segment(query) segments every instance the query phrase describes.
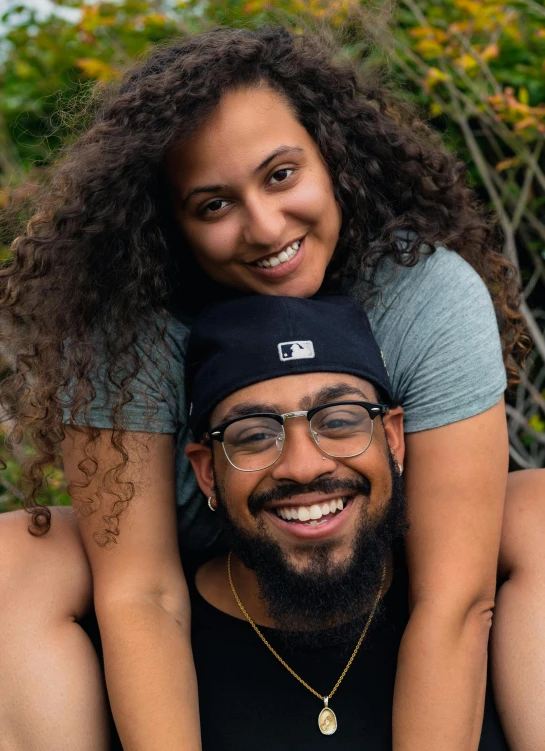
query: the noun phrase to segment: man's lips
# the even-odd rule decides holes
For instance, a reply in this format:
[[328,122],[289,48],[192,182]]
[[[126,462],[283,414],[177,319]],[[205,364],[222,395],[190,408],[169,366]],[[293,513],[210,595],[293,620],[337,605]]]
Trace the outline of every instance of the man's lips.
[[[306,521],[294,520],[287,520],[280,517],[275,509],[280,508],[286,509],[290,507],[285,503],[281,506],[277,506],[273,509],[269,508],[265,510],[267,517],[273,525],[279,529],[283,534],[301,539],[312,540],[318,540],[331,537],[337,534],[349,524],[355,506],[353,495],[345,501],[342,511],[337,510],[335,514],[328,514],[318,520],[310,519]],[[327,503],[323,495],[320,503]],[[308,504],[304,509],[311,509]]]
[[289,508],[293,507],[318,505],[342,498],[352,500],[355,494],[353,490],[344,490],[341,488],[327,494],[321,493],[307,493],[298,495],[294,495],[286,499],[270,502],[265,505],[264,510],[269,511],[273,511],[280,508]]
[[371,495],[371,485],[367,477],[363,475],[347,475],[336,477],[320,477],[306,484],[292,483],[286,483],[276,484],[269,488],[251,494],[248,498],[248,508],[252,516],[256,516],[263,511],[276,513],[277,509],[292,507],[307,507],[315,504],[326,503],[340,498],[351,499],[356,496],[367,497]]

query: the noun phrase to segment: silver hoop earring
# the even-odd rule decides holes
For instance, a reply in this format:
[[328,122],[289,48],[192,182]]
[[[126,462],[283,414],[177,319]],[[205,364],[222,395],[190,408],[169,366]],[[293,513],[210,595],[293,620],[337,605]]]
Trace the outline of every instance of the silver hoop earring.
[[211,511],[215,512],[217,510],[213,507],[212,502],[212,496],[211,496],[209,497],[208,498],[208,506]]
[[403,467],[398,461],[396,463],[396,467],[399,475],[403,474]]

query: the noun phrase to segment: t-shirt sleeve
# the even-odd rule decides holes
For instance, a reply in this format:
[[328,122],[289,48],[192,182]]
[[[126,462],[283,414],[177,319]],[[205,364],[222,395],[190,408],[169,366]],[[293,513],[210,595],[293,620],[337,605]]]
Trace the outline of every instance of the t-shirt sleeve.
[[371,324],[384,355],[396,398],[405,409],[405,432],[414,432],[442,426],[479,414],[498,402],[507,386],[497,322],[492,302],[486,286],[472,267],[454,252],[440,248],[432,254],[421,259],[415,267],[400,268],[370,312]]
[[[121,427],[131,431],[173,434],[185,425],[186,417],[184,387],[184,361],[189,329],[177,319],[171,319],[168,324],[164,342],[155,341],[149,336],[142,336],[135,346],[135,352],[140,359],[141,367],[129,386],[130,394],[130,401],[122,407],[119,418]],[[104,429],[113,427],[111,413],[112,407],[119,399],[119,390],[105,375],[106,367],[101,365],[92,381],[96,396],[86,410],[76,416],[76,423]],[[64,414],[64,422],[69,423],[69,412],[66,408]]]

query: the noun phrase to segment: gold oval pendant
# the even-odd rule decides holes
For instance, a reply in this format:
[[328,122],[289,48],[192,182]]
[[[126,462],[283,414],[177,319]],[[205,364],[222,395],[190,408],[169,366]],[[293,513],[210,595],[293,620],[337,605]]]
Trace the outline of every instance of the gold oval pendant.
[[332,709],[328,707],[324,707],[321,711],[318,718],[318,723],[320,731],[325,735],[331,735],[336,732],[337,728],[337,721],[336,716]]

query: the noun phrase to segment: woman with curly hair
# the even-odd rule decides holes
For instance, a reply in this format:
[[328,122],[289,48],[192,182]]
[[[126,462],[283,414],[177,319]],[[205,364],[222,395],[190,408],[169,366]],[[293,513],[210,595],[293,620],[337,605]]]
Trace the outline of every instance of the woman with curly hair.
[[[348,293],[366,307],[405,415],[407,452],[405,475],[411,529],[406,540],[412,613],[400,649],[393,712],[393,746],[396,751],[477,749],[483,710],[487,647],[498,569],[508,580],[498,596],[493,661],[499,707],[513,748],[536,749],[544,740],[541,683],[545,659],[537,650],[545,600],[538,559],[543,510],[536,502],[545,485],[542,472],[508,474],[508,445],[503,400],[505,377],[523,348],[517,286],[512,268],[498,251],[498,237],[466,185],[463,167],[385,86],[360,78],[336,48],[318,36],[269,27],[257,31],[221,29],[188,38],[154,53],[103,100],[92,127],[73,145],[58,166],[26,231],[15,241],[13,263],[0,271],[0,332],[10,368],[1,384],[1,403],[13,427],[12,442],[27,434],[36,451],[27,470],[30,529],[24,511],[0,518],[0,595],[3,643],[0,652],[0,749],[98,750],[108,747],[105,702],[97,659],[79,621],[94,602],[101,635],[109,700],[125,749],[196,749],[200,748],[196,682],[191,655],[189,601],[179,553],[213,554],[218,532],[183,453],[188,437],[183,380],[184,349],[193,316],[213,300],[248,293],[309,297],[319,291]],[[44,468],[61,450],[77,516],[36,505]]]

